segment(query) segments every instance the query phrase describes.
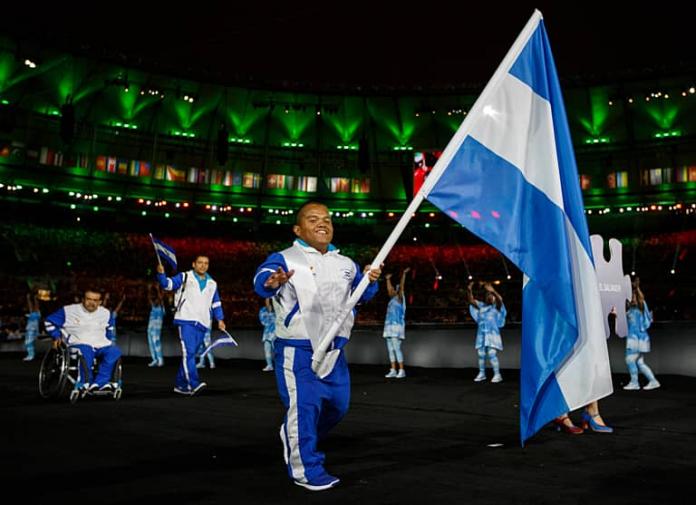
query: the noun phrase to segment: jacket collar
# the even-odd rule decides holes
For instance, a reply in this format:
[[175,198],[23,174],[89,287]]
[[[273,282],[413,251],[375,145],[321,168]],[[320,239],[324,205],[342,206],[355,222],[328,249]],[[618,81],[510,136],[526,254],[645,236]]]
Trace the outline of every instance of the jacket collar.
[[[321,254],[317,249],[311,246],[301,239],[297,238],[294,243],[300,247],[307,252],[315,252]],[[333,244],[329,244],[327,249],[327,253],[338,253],[339,251]]]

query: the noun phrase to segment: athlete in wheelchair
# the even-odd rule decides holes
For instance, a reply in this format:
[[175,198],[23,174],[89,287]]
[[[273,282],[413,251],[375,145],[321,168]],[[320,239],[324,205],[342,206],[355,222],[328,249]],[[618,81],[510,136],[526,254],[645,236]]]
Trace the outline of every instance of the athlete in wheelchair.
[[45,325],[47,332],[53,339],[53,344],[43,359],[39,379],[39,390],[42,397],[49,398],[68,396],[72,403],[87,395],[109,395],[118,400],[122,393],[120,350],[112,341],[113,333],[112,317],[109,311],[101,306],[102,296],[98,291],[90,289],[84,293],[83,302],[65,306],[46,318]]

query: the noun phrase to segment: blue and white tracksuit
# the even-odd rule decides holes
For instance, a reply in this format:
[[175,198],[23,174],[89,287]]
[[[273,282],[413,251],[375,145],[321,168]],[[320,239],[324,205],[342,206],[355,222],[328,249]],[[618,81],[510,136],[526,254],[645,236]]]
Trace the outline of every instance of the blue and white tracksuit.
[[203,341],[206,333],[212,327],[211,314],[218,321],[224,320],[222,306],[216,282],[206,273],[204,278],[200,279],[193,270],[186,272],[179,273],[170,279],[163,274],[158,274],[158,281],[163,289],[169,291],[176,291],[175,300],[176,312],[174,318],[174,323],[178,328],[182,351],[182,361],[176,379],[176,387],[183,391],[193,391],[200,383],[196,366],[196,352]]
[[626,312],[628,331],[626,341],[625,360],[629,371],[631,383],[638,384],[638,371],[642,372],[648,380],[652,381],[656,380],[654,374],[650,368],[645,362],[642,354],[650,352],[651,348],[650,338],[647,330],[651,325],[653,319],[646,302],[643,302],[643,311],[636,305],[631,305]]
[[275,313],[269,310],[264,305],[259,312],[259,319],[264,328],[262,337],[262,341],[264,346],[264,354],[268,367],[273,367],[273,344],[276,338],[275,331]]
[[[298,238],[290,248],[271,254],[257,270],[254,280],[255,292],[265,298],[273,297],[276,313],[275,374],[281,400],[287,411],[282,429],[286,443],[284,448],[289,476],[297,481],[310,484],[322,481],[328,476],[323,466],[324,454],[317,449],[318,438],[323,436],[342,419],[348,408],[350,393],[350,378],[344,353],[339,351],[333,370],[322,379],[311,370],[312,352],[325,334],[363,276],[360,266],[331,246],[324,255]],[[294,270],[294,274],[287,283],[276,289],[266,289],[263,284],[279,266],[285,271]],[[355,316],[355,312],[348,315],[330,349],[342,349],[349,339]],[[377,291],[378,283],[371,283],[361,298],[361,302],[369,300]]]
[[387,346],[389,357],[391,363],[404,363],[403,354],[401,350],[401,346],[402,342],[405,338],[405,300],[402,300],[400,295],[398,294],[390,298],[388,303],[383,334]]
[[503,350],[502,340],[500,330],[505,325],[506,309],[503,303],[499,310],[495,304],[488,304],[475,300],[476,306],[470,304],[469,308],[471,316],[478,325],[475,346],[478,356],[478,364],[480,372],[485,372],[485,361],[488,357],[495,374],[500,374],[499,364],[499,360],[496,353]]
[[161,334],[165,312],[164,306],[160,304],[152,304],[148,322],[147,335],[149,348],[153,362],[163,363],[163,356],[161,340]]
[[27,322],[25,330],[25,346],[27,354],[27,359],[33,359],[35,356],[35,342],[39,332],[39,327],[41,316],[40,311],[32,311],[26,315],[27,319]]
[[[87,368],[84,372],[84,385],[91,384],[101,387],[110,382],[115,365],[122,353],[113,341],[113,320],[109,311],[103,307],[99,307],[93,312],[88,311],[80,303],[65,306],[47,317],[45,323],[47,333],[55,340],[60,339],[62,335],[66,334],[65,340],[68,345],[79,349],[84,359]],[[100,361],[97,376],[93,379],[91,367],[95,358]]]

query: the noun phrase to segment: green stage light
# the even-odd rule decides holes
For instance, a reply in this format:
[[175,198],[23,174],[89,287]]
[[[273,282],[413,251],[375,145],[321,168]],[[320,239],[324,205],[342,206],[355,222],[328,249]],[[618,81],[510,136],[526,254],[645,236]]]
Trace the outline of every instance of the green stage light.
[[589,137],[585,139],[585,143],[588,144],[602,144],[609,143],[610,139],[607,137]]

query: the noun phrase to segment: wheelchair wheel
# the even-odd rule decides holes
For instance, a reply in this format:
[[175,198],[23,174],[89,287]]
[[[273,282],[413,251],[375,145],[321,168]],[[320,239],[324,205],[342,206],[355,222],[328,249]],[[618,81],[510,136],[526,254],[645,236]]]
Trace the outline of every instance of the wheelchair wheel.
[[78,389],[72,389],[70,392],[68,397],[71,404],[75,404],[80,397],[83,396],[82,391]]
[[122,361],[120,357],[114,367],[112,378],[113,396],[114,400],[118,401],[121,398],[123,390],[122,389]]
[[39,374],[39,393],[44,398],[58,398],[64,390],[67,379],[68,359],[67,347],[61,346],[55,350],[52,346],[46,353],[42,361]]

